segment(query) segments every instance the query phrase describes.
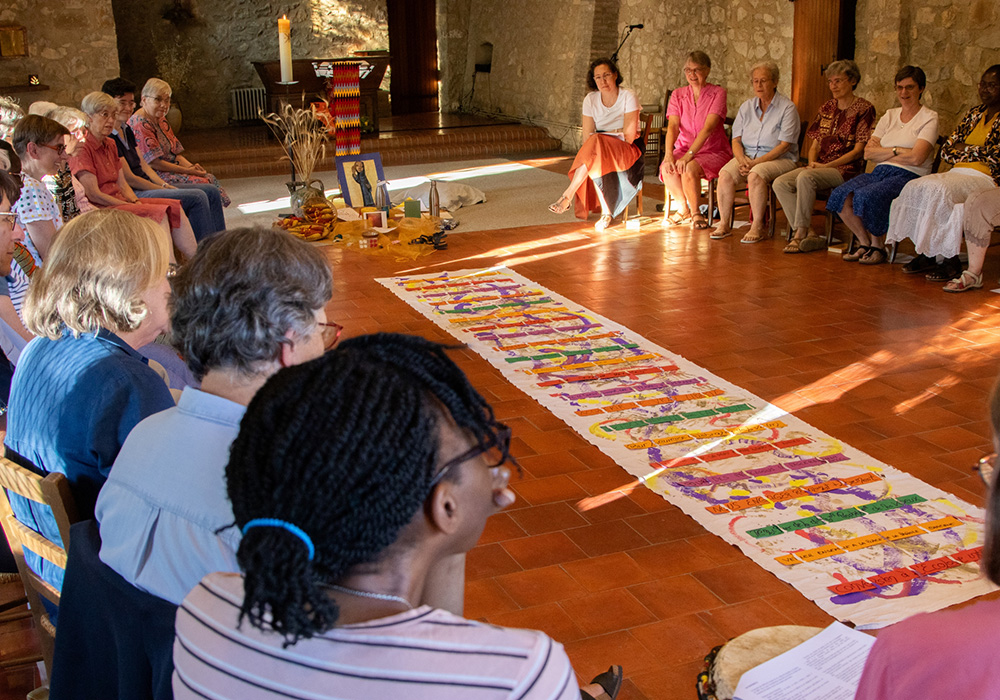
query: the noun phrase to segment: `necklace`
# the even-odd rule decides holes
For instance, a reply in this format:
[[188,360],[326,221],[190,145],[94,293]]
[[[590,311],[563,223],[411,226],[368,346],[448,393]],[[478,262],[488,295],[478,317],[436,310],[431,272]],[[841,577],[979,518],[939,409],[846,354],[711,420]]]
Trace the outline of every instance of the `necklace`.
[[346,594],[367,598],[393,602],[398,602],[406,605],[407,609],[413,609],[413,605],[406,599],[400,596],[389,594],[372,592],[349,588],[336,584],[325,584],[329,587]]

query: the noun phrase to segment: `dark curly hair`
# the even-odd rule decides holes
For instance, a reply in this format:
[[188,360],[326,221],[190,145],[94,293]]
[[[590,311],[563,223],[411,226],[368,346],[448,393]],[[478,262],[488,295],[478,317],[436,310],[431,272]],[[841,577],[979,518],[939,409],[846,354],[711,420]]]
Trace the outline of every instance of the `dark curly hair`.
[[288,331],[304,337],[315,330],[315,313],[329,301],[332,293],[332,276],[324,257],[315,247],[280,230],[260,227],[227,230],[202,241],[195,255],[172,280],[171,318],[172,340],[194,375],[200,379],[212,368],[233,368],[244,374],[255,374],[279,356]]
[[0,170],[0,194],[6,197],[11,207],[13,207],[14,203],[19,199],[21,188],[20,176]]
[[611,58],[597,58],[589,64],[586,80],[587,88],[591,91],[595,91],[598,89],[594,78],[594,70],[601,65],[607,65],[611,71],[616,75],[616,86],[621,86],[623,79],[617,65]]
[[445,411],[483,448],[499,447],[505,459],[515,464],[500,436],[504,426],[496,421],[491,407],[446,354],[446,346],[414,336],[379,334],[348,339],[319,359],[281,370],[252,399],[232,448],[226,472],[227,488],[237,526],[259,518],[277,518],[301,528],[315,544],[315,557],[310,561],[307,548],[292,532],[276,527],[254,527],[245,533],[236,555],[245,577],[240,621],[246,616],[255,627],[273,630],[285,636],[286,646],[329,629],[337,622],[339,610],[322,586],[339,581],[355,565],[375,561],[417,513],[428,496],[438,461],[439,430]]

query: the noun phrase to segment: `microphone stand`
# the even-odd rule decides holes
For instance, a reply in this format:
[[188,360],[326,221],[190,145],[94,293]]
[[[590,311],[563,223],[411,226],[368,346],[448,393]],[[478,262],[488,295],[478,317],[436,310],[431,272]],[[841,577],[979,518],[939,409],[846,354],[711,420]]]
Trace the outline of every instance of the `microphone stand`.
[[634,25],[630,25],[627,30],[622,39],[620,43],[611,57],[611,60],[617,64],[619,52],[626,42],[631,34],[636,28]]

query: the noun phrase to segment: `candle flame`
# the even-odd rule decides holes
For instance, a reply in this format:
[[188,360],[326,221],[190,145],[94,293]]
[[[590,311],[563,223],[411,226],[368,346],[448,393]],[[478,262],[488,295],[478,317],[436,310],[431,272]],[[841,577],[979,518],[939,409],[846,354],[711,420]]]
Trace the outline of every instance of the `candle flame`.
[[287,20],[287,15],[283,15],[282,20]]

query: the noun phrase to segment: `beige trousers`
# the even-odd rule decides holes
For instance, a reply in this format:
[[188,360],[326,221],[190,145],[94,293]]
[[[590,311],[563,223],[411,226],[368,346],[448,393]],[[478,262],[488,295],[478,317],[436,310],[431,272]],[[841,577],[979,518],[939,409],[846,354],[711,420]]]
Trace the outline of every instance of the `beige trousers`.
[[809,228],[814,208],[817,191],[836,187],[843,184],[844,180],[840,172],[834,168],[811,168],[801,167],[781,175],[773,181],[772,188],[789,222],[792,231]]
[[991,234],[995,227],[1000,226],[1000,188],[991,188],[974,193],[964,202],[963,226],[966,239],[974,244],[984,247],[989,247]]

